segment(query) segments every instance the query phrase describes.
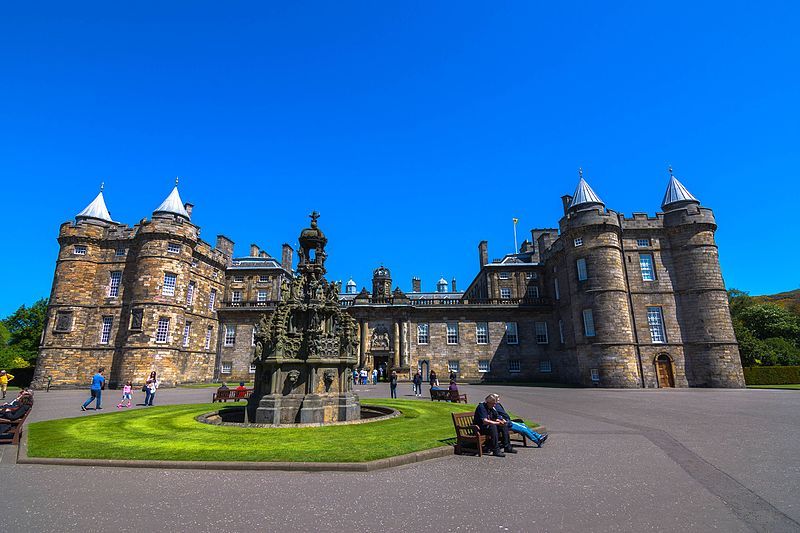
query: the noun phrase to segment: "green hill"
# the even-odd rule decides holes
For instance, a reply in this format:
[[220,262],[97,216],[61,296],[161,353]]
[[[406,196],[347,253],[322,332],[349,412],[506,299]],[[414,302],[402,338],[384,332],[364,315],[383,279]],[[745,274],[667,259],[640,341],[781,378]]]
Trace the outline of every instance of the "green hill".
[[800,289],[794,289],[796,290],[769,295],[753,296],[753,299],[760,303],[773,303],[779,305],[784,308],[791,311],[796,314],[800,315]]

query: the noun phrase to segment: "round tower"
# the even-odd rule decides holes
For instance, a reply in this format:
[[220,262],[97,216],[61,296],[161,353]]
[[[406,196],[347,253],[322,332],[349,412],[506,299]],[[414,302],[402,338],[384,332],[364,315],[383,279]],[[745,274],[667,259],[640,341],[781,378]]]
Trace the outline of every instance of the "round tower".
[[621,230],[616,212],[606,210],[602,201],[583,178],[581,173],[580,180],[575,192],[569,202],[566,215],[560,222],[564,253],[566,276],[569,281],[569,296],[571,300],[571,317],[576,340],[576,353],[580,383],[591,386],[636,388],[642,386],[631,319],[621,244]]
[[38,389],[46,385],[48,375],[57,386],[83,386],[100,365],[110,369],[113,357],[113,344],[99,346],[97,342],[90,342],[92,350],[84,350],[87,339],[99,339],[101,323],[97,302],[103,301],[108,282],[98,270],[98,265],[105,261],[103,243],[110,226],[114,224],[106,207],[102,190],[89,205],[75,217],[75,223],[67,222],[61,225],[58,238],[60,247],[48,307],[48,313],[33,379],[33,386]]
[[745,386],[739,353],[730,315],[727,294],[721,272],[717,246],[713,237],[717,227],[713,213],[710,209],[701,207],[700,202],[673,176],[670,167],[670,181],[662,203],[664,214],[664,225],[669,240],[674,266],[673,281],[678,319],[682,335],[687,381],[690,386],[700,386],[738,388]]
[[390,270],[381,265],[380,267],[374,270],[372,279],[373,287],[373,292],[372,294],[373,298],[387,298],[391,296],[391,292],[392,280]]

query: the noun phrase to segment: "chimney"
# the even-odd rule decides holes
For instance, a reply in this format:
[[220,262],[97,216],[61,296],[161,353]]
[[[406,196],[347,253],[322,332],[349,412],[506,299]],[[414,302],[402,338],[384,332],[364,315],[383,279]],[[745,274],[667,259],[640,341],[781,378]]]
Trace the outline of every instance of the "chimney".
[[418,277],[412,277],[412,292],[418,293],[421,292],[421,279]]
[[188,203],[188,202],[184,204],[184,207],[186,211],[189,216],[189,218],[191,218],[192,212],[194,206],[192,203]]
[[257,244],[251,244],[250,247],[250,257],[258,257],[259,252],[259,248]]
[[451,292],[457,292],[456,285],[456,279],[454,276],[452,279],[451,288]]
[[538,236],[538,240],[537,245],[539,249],[539,255],[541,259],[546,250],[549,249],[552,244],[553,240],[553,233],[545,231],[542,231]]
[[268,256],[267,252],[262,250],[263,251],[260,251],[258,256],[261,258],[268,258]]
[[479,251],[479,268],[481,268],[485,265],[489,263],[488,258],[488,244],[486,240],[484,240],[479,243],[478,247]]
[[221,252],[221,253],[229,258],[233,256],[234,242],[225,236],[223,235],[218,235],[216,241],[215,249]]
[[568,211],[569,207],[569,205],[572,201],[573,197],[569,195],[565,195],[561,197],[563,206],[564,214],[566,215]]
[[281,265],[283,269],[290,272],[292,271],[293,257],[293,249],[289,244],[285,243],[282,246],[282,254]]

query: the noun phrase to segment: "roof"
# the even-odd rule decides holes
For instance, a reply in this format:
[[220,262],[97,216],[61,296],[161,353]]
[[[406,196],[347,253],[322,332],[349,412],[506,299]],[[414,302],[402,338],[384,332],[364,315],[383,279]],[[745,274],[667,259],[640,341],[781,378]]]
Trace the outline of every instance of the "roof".
[[248,257],[235,258],[231,260],[231,264],[228,268],[228,270],[241,269],[262,269],[266,268],[268,269],[272,268],[283,269],[281,264],[275,259],[271,257],[258,257],[246,256]]
[[345,285],[349,287],[352,286],[354,287],[358,285],[356,283],[351,277],[348,282]]
[[569,206],[570,209],[583,205],[604,205],[604,203],[583,178],[581,177]]
[[173,214],[184,217],[188,220],[190,217],[184,206],[179,194],[177,185],[176,185],[166,199],[154,210],[153,214]]
[[113,222],[105,203],[102,190],[87,207],[75,216],[76,220],[87,219],[92,219],[101,220],[107,222]]
[[694,202],[699,204],[699,200],[694,197],[679,180],[672,175],[671,174],[669,183],[662,202],[662,209],[666,209],[669,205]]

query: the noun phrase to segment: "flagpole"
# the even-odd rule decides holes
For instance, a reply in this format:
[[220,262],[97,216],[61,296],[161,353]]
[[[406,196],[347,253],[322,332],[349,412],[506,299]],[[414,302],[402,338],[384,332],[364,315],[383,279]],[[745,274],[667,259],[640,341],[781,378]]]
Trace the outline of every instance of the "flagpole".
[[513,253],[518,253],[517,234],[516,229],[518,221],[518,217],[517,219],[516,217],[512,219],[513,221],[514,241],[514,249]]

